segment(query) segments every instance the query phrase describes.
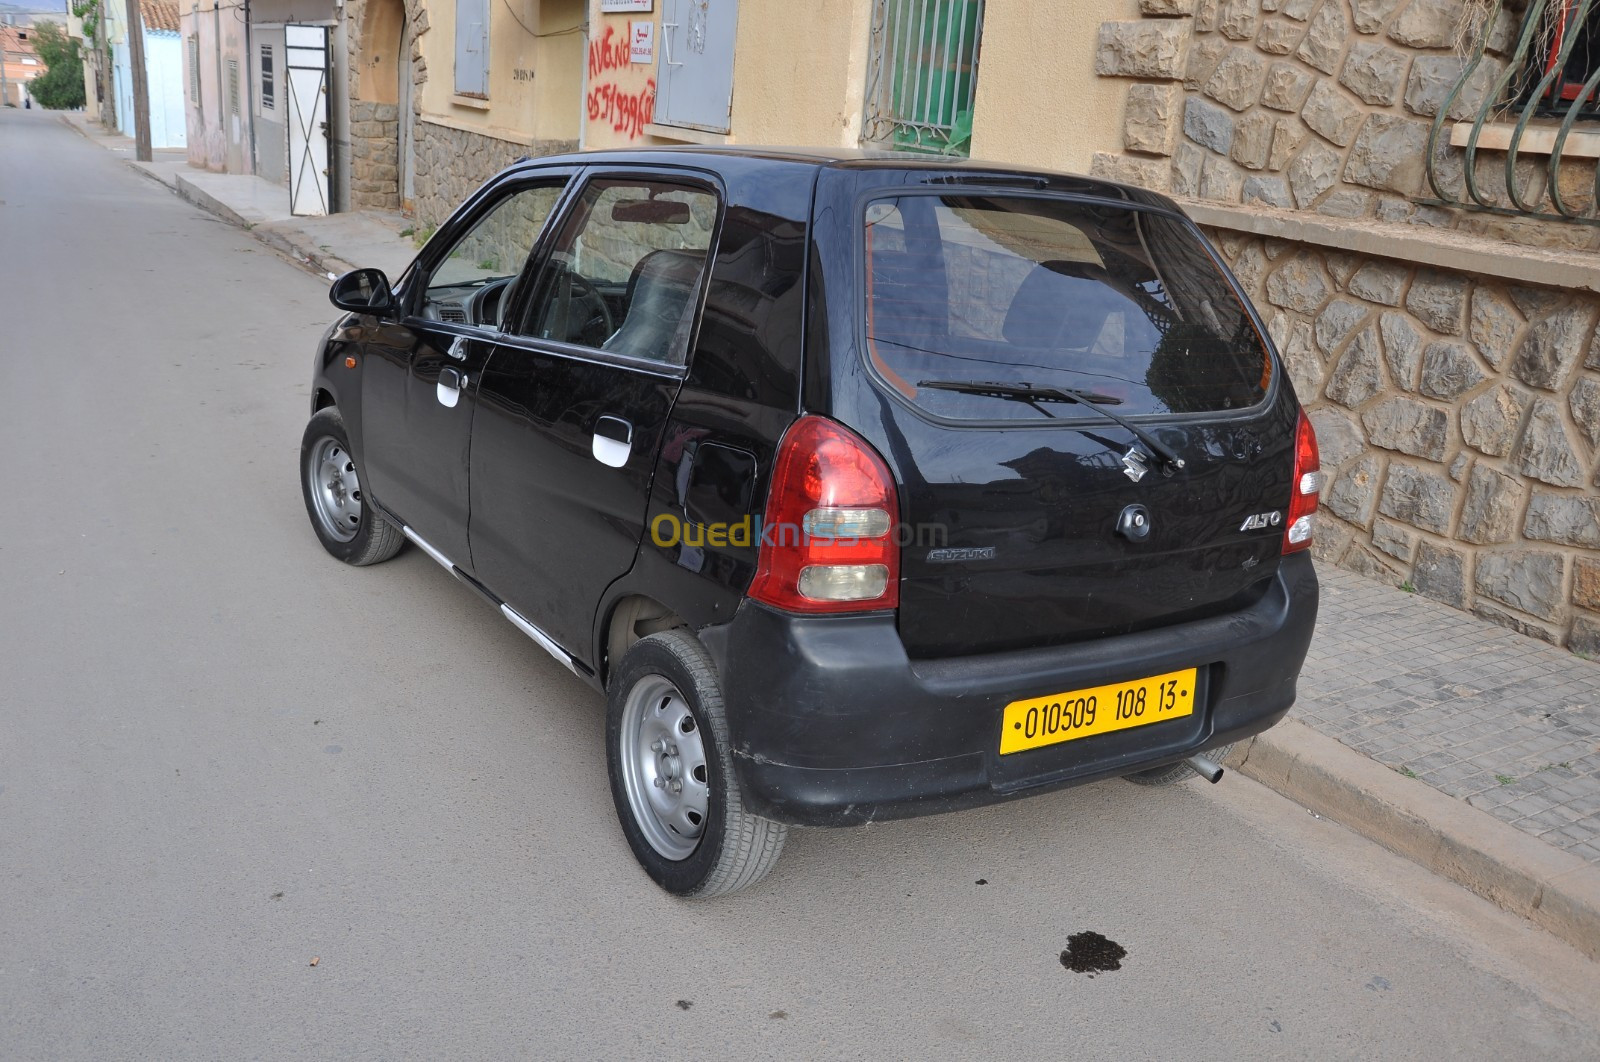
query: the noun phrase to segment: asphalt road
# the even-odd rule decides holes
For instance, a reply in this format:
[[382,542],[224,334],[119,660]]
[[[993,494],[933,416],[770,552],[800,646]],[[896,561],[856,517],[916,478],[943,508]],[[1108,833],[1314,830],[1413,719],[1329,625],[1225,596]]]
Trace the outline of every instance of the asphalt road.
[[[685,904],[658,892],[636,867],[614,823],[603,763],[601,701],[416,550],[371,570],[345,568],[322,553],[307,524],[295,477],[313,344],[332,315],[322,283],[146,180],[42,111],[0,113],[0,1058],[983,1057],[1047,1058],[1318,1057],[1595,1058],[1600,1052],[1600,972],[1554,939],[1240,777],[1152,792],[1117,781],[983,811],[841,832],[799,832],[763,887],[722,901]],[[1062,968],[1069,935],[1099,932],[1127,950],[1121,969],[1092,977]]]

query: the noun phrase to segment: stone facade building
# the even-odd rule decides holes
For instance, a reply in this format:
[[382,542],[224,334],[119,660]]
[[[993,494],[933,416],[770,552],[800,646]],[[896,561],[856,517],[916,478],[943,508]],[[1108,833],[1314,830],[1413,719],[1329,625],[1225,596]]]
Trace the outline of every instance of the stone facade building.
[[[1209,231],[1261,310],[1317,429],[1328,478],[1315,548],[1319,558],[1423,593],[1538,638],[1600,654],[1600,254],[1600,226],[1562,218],[1549,193],[1549,148],[1524,135],[1510,195],[1505,151],[1521,106],[1497,106],[1516,85],[1517,47],[1530,8],[1455,0],[1141,0],[1139,17],[1106,22],[1100,28],[1094,69],[1126,90],[1122,141],[1096,153],[1093,172],[1173,193]],[[1593,217],[1594,144],[1575,141],[1556,174],[1564,206]],[[1473,163],[1476,189],[1495,210],[1467,209],[1465,141],[1479,113],[1486,115]]]

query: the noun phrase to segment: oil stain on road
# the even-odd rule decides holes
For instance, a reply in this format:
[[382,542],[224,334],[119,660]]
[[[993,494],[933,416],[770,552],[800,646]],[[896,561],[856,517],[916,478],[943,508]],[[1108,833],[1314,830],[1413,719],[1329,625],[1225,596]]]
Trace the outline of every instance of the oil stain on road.
[[1127,955],[1127,950],[1117,943],[1094,931],[1086,931],[1069,936],[1067,949],[1060,953],[1060,963],[1067,969],[1075,973],[1086,973],[1092,978],[1096,973],[1121,970],[1121,962]]

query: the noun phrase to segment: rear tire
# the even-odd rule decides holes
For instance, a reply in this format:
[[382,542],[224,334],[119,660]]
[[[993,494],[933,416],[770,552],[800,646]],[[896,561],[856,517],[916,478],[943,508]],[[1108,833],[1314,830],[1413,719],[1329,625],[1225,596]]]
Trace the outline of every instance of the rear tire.
[[745,810],[733,766],[726,715],[715,669],[706,651],[692,633],[680,627],[640,639],[623,656],[608,685],[607,763],[615,806],[627,842],[646,871],[664,890],[683,897],[712,897],[747,888],[767,875],[780,857],[788,827]]
[[354,566],[368,566],[392,558],[406,542],[402,531],[380,515],[363,494],[359,472],[353,456],[344,422],[336,407],[326,407],[313,415],[303,435],[300,460],[303,499],[314,531],[329,555]]
[[[1198,777],[1192,769],[1182,762],[1125,775],[1126,780],[1138,785],[1151,786],[1167,786],[1175,784],[1189,777]],[[1202,752],[1207,758],[1221,763],[1231,751],[1234,744],[1230,743]]]

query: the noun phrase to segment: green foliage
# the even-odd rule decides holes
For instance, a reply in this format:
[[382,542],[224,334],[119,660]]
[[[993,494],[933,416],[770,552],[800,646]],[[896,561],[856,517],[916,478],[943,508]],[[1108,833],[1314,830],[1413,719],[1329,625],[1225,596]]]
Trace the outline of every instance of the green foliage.
[[83,0],[70,5],[71,13],[82,21],[84,38],[90,41],[94,41],[97,35],[100,16],[100,0]]
[[46,67],[46,72],[28,83],[29,93],[43,107],[49,109],[68,109],[82,107],[86,102],[83,70],[78,40],[67,36],[64,30],[54,23],[43,22],[35,25],[32,39],[41,63]]

